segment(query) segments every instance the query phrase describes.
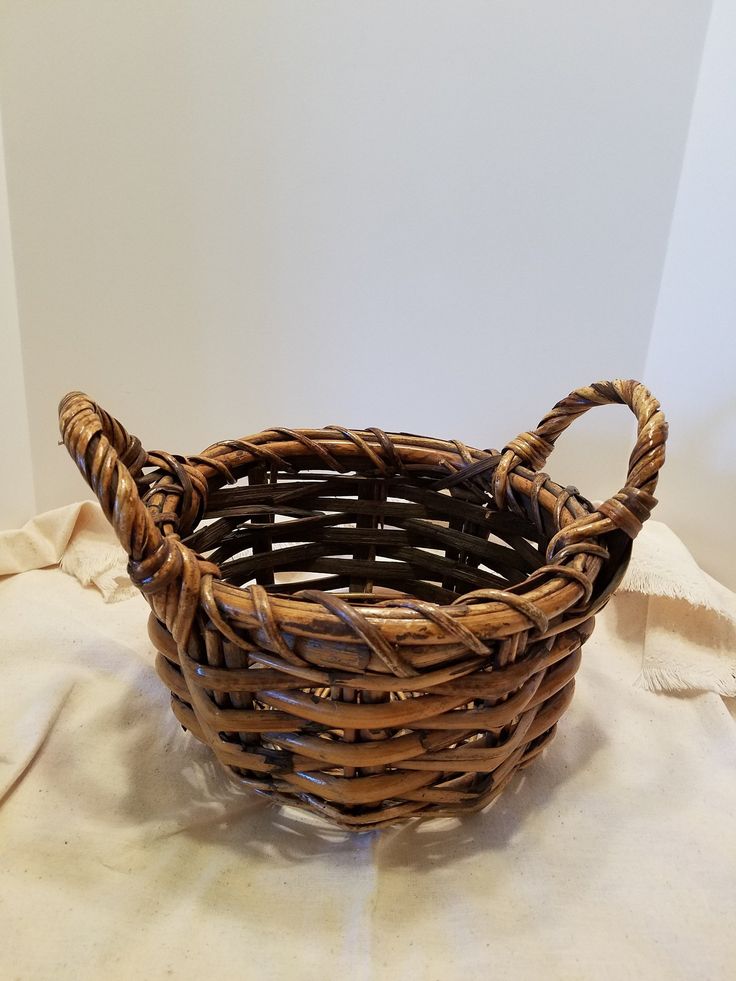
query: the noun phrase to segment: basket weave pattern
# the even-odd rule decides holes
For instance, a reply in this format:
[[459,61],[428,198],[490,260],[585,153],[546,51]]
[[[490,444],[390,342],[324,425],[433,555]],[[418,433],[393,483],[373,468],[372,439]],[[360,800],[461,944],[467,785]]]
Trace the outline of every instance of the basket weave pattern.
[[[129,574],[152,608],[148,632],[158,652],[156,670],[169,689],[174,715],[241,783],[276,800],[308,808],[349,830],[366,830],[403,819],[472,811],[486,806],[547,745],[572,696],[582,645],[625,570],[632,541],[651,512],[668,429],[658,402],[639,382],[617,380],[579,389],[563,400],[532,430],[509,442],[502,452],[475,449],[462,443],[371,429],[269,430],[247,438],[219,442],[194,457],[147,450],[112,417],[82,393],[69,393],[60,404],[60,428],[65,443],[129,555]],[[560,433],[590,407],[608,403],[627,404],[637,417],[638,433],[624,489],[597,507],[540,472]]]

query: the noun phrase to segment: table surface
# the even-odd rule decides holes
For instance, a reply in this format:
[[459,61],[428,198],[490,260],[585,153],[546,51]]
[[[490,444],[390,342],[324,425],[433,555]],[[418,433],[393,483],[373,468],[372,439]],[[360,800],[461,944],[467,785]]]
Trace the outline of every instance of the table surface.
[[290,809],[279,809],[235,787],[169,713],[167,693],[153,673],[153,652],[145,635],[146,607],[140,597],[110,605],[55,568],[0,579],[0,678],[0,977],[7,978],[176,978],[467,979],[486,973],[512,979],[730,978],[736,976],[736,725],[724,701],[715,694],[655,695],[637,684],[646,625],[647,597],[618,595],[603,613],[585,650],[575,698],[548,750],[486,812],[460,820],[441,819],[358,836],[330,830]]

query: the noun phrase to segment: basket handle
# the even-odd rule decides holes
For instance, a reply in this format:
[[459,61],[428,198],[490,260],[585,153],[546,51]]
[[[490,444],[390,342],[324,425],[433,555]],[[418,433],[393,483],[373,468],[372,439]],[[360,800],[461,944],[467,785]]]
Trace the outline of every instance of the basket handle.
[[637,381],[616,379],[612,381],[602,381],[576,390],[560,401],[543,418],[535,429],[521,434],[507,444],[494,475],[493,488],[497,506],[504,507],[509,490],[508,476],[518,465],[523,464],[536,471],[544,466],[558,438],[576,418],[594,406],[608,404],[627,404],[637,418],[638,430],[636,443],[630,456],[626,483],[620,491],[602,504],[592,513],[567,525],[555,535],[548,548],[548,559],[561,548],[587,537],[600,535],[616,529],[622,529],[631,539],[635,538],[657,502],[653,495],[660,470],[664,462],[667,424],[659,403],[644,385]]
[[137,437],[128,433],[121,423],[81,392],[70,392],[59,403],[59,426],[63,441],[85,480],[97,497],[121,544],[133,562],[140,562],[157,552],[161,548],[163,536],[150,511],[141,498],[136,479],[148,463],[149,455]]
[[[191,516],[202,506],[207,484],[192,458],[183,458],[160,452],[151,453],[113,417],[82,392],[70,392],[59,404],[59,423],[63,441],[84,478],[96,495],[121,544],[129,556],[128,571],[131,579],[148,598],[157,616],[167,627],[179,646],[186,646],[197,607],[202,576],[219,576],[219,568],[184,545],[176,532],[177,515],[164,512],[154,513],[141,497],[140,487],[144,485],[141,474],[144,467],[154,466],[168,477],[164,493],[183,498],[181,510]],[[164,534],[158,524],[171,531]]]

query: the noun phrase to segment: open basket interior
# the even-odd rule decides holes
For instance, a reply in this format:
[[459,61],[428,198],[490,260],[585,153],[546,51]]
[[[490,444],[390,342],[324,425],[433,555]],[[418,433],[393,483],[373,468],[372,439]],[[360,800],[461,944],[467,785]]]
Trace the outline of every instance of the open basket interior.
[[[219,565],[223,580],[235,586],[262,585],[269,594],[293,595],[310,588],[342,594],[347,601],[365,604],[403,595],[441,605],[453,604],[463,595],[477,590],[518,588],[545,563],[545,548],[559,526],[561,508],[551,512],[536,498],[512,497],[511,509],[497,509],[490,491],[490,475],[500,456],[493,451],[459,451],[453,444],[453,453],[435,450],[433,462],[406,464],[399,458],[381,472],[363,456],[339,459],[340,470],[326,468],[320,458],[291,458],[289,469],[257,461],[236,471],[236,484],[212,490],[198,527],[184,539],[186,545]],[[570,507],[571,492],[557,488],[556,503]],[[588,503],[576,496],[577,512]]]

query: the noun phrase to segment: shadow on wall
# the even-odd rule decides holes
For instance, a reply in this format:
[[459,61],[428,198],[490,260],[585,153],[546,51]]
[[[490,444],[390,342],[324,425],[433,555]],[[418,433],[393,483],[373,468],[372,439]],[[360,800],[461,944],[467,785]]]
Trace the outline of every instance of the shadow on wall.
[[670,429],[669,452],[658,493],[661,505],[654,517],[669,524],[685,543],[704,570],[730,588],[736,590],[736,564],[733,558],[736,541],[736,523],[733,510],[736,499],[736,396],[730,393],[703,414],[675,414]]

